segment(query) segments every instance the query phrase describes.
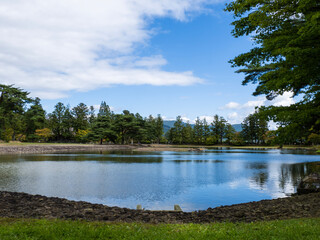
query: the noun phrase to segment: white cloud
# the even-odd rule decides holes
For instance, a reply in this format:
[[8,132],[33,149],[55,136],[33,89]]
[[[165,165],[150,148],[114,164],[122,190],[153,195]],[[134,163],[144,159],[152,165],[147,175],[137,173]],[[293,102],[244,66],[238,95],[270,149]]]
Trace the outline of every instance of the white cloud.
[[[213,118],[213,114],[212,116],[208,116],[204,115],[205,116],[199,116],[199,119],[202,120],[206,119],[206,120],[209,125],[212,121],[213,123],[214,116]],[[195,122],[196,118],[195,120],[192,122]]]
[[227,119],[230,124],[237,124],[241,122],[239,114],[236,112],[231,112],[233,113],[229,113],[227,116]]
[[190,120],[192,119],[187,118],[189,117],[183,116],[181,118],[183,122],[187,123],[188,121],[190,124],[194,123]]
[[230,102],[223,107],[223,108],[230,109],[234,109],[239,107],[241,105],[239,103],[235,102]]
[[[242,104],[235,102],[230,102],[222,107],[220,109],[224,110],[228,121],[233,124],[242,122],[244,118],[250,114],[254,113],[256,107],[267,106],[288,106],[295,103],[295,102],[292,97],[294,95],[290,92],[285,92],[284,94],[277,97],[271,101],[269,101],[264,97],[260,97],[256,100],[247,101],[246,103]],[[271,130],[276,128],[276,124],[274,123],[270,123]],[[231,110],[233,111],[231,112],[227,112]]]
[[230,102],[219,109],[240,109],[253,108],[262,106],[267,101],[263,98],[259,98],[261,99],[245,102],[247,103],[242,104],[235,102]]
[[273,100],[271,101],[269,105],[278,106],[289,106],[295,103],[295,100],[294,102],[292,95],[293,97],[293,93],[291,92],[285,92],[284,94],[279,96]]
[[155,34],[155,30],[150,29],[149,21],[156,17],[170,17],[180,20],[186,20],[189,13],[202,11],[208,3],[216,2],[211,0],[119,0],[115,1],[105,0],[31,0],[27,1],[19,0],[1,1],[0,14],[0,77],[4,84],[15,84],[20,87],[26,89],[43,98],[59,98],[67,96],[69,91],[85,91],[117,84],[133,85],[140,84],[163,85],[188,85],[202,82],[202,79],[195,77],[191,71],[181,72],[168,72],[160,69],[168,62],[160,55],[143,57],[133,56],[137,46],[147,44],[149,39]]
[[266,101],[265,99],[261,99],[261,98],[258,100],[250,101],[246,102],[243,106],[240,107],[242,108],[252,108],[259,107],[264,105]]

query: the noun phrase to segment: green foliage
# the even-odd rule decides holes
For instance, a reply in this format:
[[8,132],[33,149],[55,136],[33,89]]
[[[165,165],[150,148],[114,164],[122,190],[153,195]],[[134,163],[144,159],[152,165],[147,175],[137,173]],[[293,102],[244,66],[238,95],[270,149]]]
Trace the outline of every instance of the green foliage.
[[[257,144],[267,144],[271,145],[277,143],[282,144],[318,144],[318,137],[320,133],[320,106],[315,99],[298,103],[287,107],[261,107],[258,112],[250,115],[244,120],[242,134],[236,133],[234,129],[223,117],[215,115],[213,122],[209,123],[204,119],[197,118],[194,127],[189,123],[184,123],[179,115],[172,127],[164,137],[163,130],[163,120],[159,114],[156,118],[150,115],[147,119],[143,117],[138,113],[134,114],[126,110],[119,114],[114,114],[104,100],[96,116],[93,105],[88,108],[83,102],[72,108],[59,102],[55,105],[54,111],[46,116],[38,98],[34,100],[27,97],[29,93],[11,86],[0,85],[0,139],[8,142],[13,140],[28,141],[91,142],[108,142],[126,144],[139,143],[207,144],[205,145],[224,144],[242,145],[246,143]],[[277,131],[268,131],[267,124],[268,119],[278,123],[279,127]]]
[[177,116],[176,120],[174,124],[174,126],[170,132],[171,132],[172,143],[176,143],[181,144],[183,141],[183,132],[184,124],[182,120],[181,116]]
[[198,116],[195,122],[194,129],[194,139],[197,144],[201,144],[203,143],[204,131],[204,127],[203,123],[199,118]]
[[160,143],[161,140],[164,132],[163,131],[163,120],[160,114],[158,114],[156,119],[155,122],[155,136],[157,143]]
[[43,142],[47,142],[53,135],[52,131],[48,128],[45,128],[41,129],[37,129],[35,130],[35,134],[37,137],[37,139],[41,140]]
[[84,130],[88,128],[89,126],[88,118],[89,110],[87,106],[83,103],[81,103],[76,106],[77,107],[72,108],[72,115],[74,120],[72,124],[72,128],[73,127],[75,132],[78,132],[78,130]]
[[287,143],[305,143],[308,136],[312,133],[319,134],[320,128],[320,40],[320,4],[318,0],[278,0],[274,1],[252,0],[235,0],[226,5],[226,11],[233,12],[236,19],[233,23],[234,28],[232,32],[235,37],[250,35],[256,46],[246,53],[241,54],[230,61],[233,67],[240,68],[237,72],[246,74],[243,84],[253,83],[257,85],[254,95],[265,94],[269,100],[286,92],[292,92],[294,97],[302,93],[303,100],[288,107],[277,107],[273,106],[261,109],[269,119],[280,124],[277,134],[277,140],[280,144]]
[[317,145],[320,144],[320,134],[311,133],[308,137],[308,141],[312,143],[313,145]]
[[[6,85],[0,84],[0,139],[7,141],[11,138],[10,140],[15,140],[15,136],[23,131],[25,127],[25,123],[23,118],[25,112],[25,108],[27,104],[32,102],[32,99],[28,97],[29,93],[19,88],[13,87],[13,85]],[[8,136],[9,131],[13,135]],[[10,131],[7,129],[11,129]]]
[[26,110],[25,117],[26,129],[27,139],[30,141],[38,140],[35,134],[36,129],[41,129],[45,127],[46,121],[46,114],[40,103],[40,99],[36,98],[33,103],[27,111]]
[[286,91],[291,91],[296,95],[300,93],[307,93],[306,97],[313,98],[319,96],[319,79],[320,73],[319,69],[320,55],[320,5],[318,0],[295,0],[291,1],[285,0],[268,1],[260,0],[235,0],[227,5],[226,10],[233,13],[237,20],[232,23],[234,27],[233,34],[236,37],[247,35],[251,35],[253,41],[258,45],[247,53],[242,54],[238,56],[231,61],[234,67],[244,67],[237,72],[243,72],[247,75],[243,83],[244,84],[251,82],[259,84],[253,95],[266,94],[268,98],[272,98]]
[[224,137],[226,138],[226,142],[229,144],[231,144],[233,142],[235,135],[236,131],[235,130],[231,124],[227,123],[225,129]]
[[242,129],[243,129],[241,133],[242,134],[242,138],[248,143],[254,144],[258,144],[265,143],[265,135],[268,130],[267,122],[263,115],[257,111],[255,113],[251,114],[245,118],[242,124]]
[[240,146],[245,145],[245,142],[242,136],[242,133],[240,132],[236,132],[234,135],[233,139],[232,140],[232,144],[236,146]]
[[90,128],[92,127],[96,119],[94,106],[90,106],[89,110],[88,123]]
[[203,121],[203,140],[204,144],[210,144],[210,143],[209,139],[211,134],[210,130],[210,126],[207,122],[206,118],[204,118]]
[[319,239],[320,225],[320,218],[313,219],[302,219],[247,223],[223,223],[201,224],[160,224],[156,225],[137,223],[105,223],[77,221],[51,220],[28,220],[0,219],[0,236],[1,240],[14,239],[70,239],[130,239],[159,239],[163,240],[168,239],[227,239],[242,239],[246,240],[257,239],[286,239],[290,240],[301,239]]
[[88,130],[84,130],[78,129],[78,131],[76,133],[75,137],[78,143],[79,142],[84,143],[88,142],[88,138],[87,140],[90,131]]
[[276,139],[277,137],[276,132],[277,131],[273,130],[274,131],[270,130],[266,132],[263,136],[264,142],[268,145],[272,145],[276,144]]
[[100,144],[102,144],[104,140],[106,141],[110,141],[114,142],[116,138],[116,135],[112,128],[111,123],[111,119],[109,116],[103,115],[99,115],[93,125],[90,132],[87,134],[87,138],[93,141],[99,141]]
[[2,139],[6,142],[8,142],[12,140],[12,136],[14,132],[15,131],[11,128],[6,128],[2,133]]
[[49,113],[49,125],[57,141],[62,139],[63,129],[63,121],[66,108],[63,103],[59,102],[55,105],[54,110],[50,115]]
[[193,141],[193,131],[192,127],[189,122],[184,125],[186,126],[183,126],[182,133],[182,138],[184,143],[189,144],[193,143],[194,139]]
[[107,105],[105,101],[102,101],[100,105],[98,116],[110,116],[112,115],[109,105]]
[[143,142],[144,141],[148,138],[152,143],[155,138],[156,122],[152,117],[151,122],[151,124],[148,129],[147,125],[147,121],[138,113],[135,114],[135,118],[136,130],[135,128],[136,133],[132,135],[132,141],[136,141],[139,143]]
[[139,127],[135,118],[135,115],[131,113],[127,110],[123,110],[123,114],[117,114],[115,115],[114,128],[118,135],[121,140],[121,144],[130,143],[134,141],[135,136],[139,131]]
[[214,118],[213,122],[211,124],[212,132],[213,136],[217,139],[220,144],[222,144],[223,140],[225,134],[226,126],[227,121],[222,117],[220,117],[217,115],[215,115]]

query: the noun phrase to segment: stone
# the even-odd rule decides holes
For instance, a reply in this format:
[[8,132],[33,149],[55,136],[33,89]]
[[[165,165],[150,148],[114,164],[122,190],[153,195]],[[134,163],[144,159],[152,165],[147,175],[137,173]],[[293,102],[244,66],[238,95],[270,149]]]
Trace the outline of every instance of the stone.
[[182,213],[182,210],[180,206],[178,205],[174,205],[174,211],[181,211]]
[[318,173],[313,173],[304,178],[300,183],[297,189],[297,192],[299,195],[304,194],[319,192],[320,192],[320,174]]

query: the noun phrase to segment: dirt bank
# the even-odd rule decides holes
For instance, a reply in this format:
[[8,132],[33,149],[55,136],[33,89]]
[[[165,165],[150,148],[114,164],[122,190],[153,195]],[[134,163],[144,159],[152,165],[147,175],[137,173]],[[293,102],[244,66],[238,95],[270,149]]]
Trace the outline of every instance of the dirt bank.
[[19,145],[7,145],[3,144],[5,145],[0,145],[0,154],[17,154],[38,153],[69,152],[92,151],[101,151],[122,150],[129,150],[137,148],[136,146],[132,145],[105,145],[83,144],[41,144]]
[[308,194],[304,195],[272,200],[267,200],[214,208],[210,208],[204,211],[186,212],[133,210],[125,208],[111,207],[99,204],[93,204],[86,202],[78,201],[70,201],[65,199],[26,194],[26,193],[3,192],[0,192],[0,217],[19,218],[46,218],[50,219],[54,218],[63,219],[97,221],[139,222],[152,223],[206,223],[218,221],[226,221],[237,222],[242,221],[247,222],[264,220],[283,219],[313,217],[320,217],[320,193]]
[[[125,150],[129,150],[146,152],[159,151],[183,151],[202,152],[208,148],[212,149],[213,148],[229,147],[230,148],[242,148],[249,149],[254,148],[249,146],[243,147],[221,146],[215,146],[179,145],[158,144],[154,144],[116,145],[107,145],[85,144],[49,144],[45,143],[41,144],[26,143],[20,144],[22,143],[8,144],[0,143],[0,154],[17,154],[40,153],[57,153],[62,152],[99,151]],[[315,152],[315,149],[303,148],[304,149],[296,148],[287,148],[290,149],[298,149],[302,150]],[[266,147],[267,148],[278,148],[276,147]],[[255,149],[259,149],[256,146]],[[265,147],[259,147],[264,149]]]

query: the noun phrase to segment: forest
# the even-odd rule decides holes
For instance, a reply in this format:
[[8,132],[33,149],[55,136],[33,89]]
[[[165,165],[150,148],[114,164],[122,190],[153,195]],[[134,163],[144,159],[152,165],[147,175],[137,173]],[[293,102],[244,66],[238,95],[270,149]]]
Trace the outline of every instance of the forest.
[[268,119],[264,112],[260,109],[246,117],[242,123],[242,132],[237,132],[223,116],[214,115],[212,123],[204,119],[197,118],[194,124],[183,122],[181,116],[177,116],[172,128],[165,132],[161,115],[144,117],[139,114],[125,110],[121,113],[114,113],[103,100],[98,111],[92,106],[81,103],[74,107],[58,102],[51,113],[46,113],[41,104],[39,98],[30,98],[28,92],[12,85],[0,85],[0,140],[4,142],[14,141],[31,142],[95,143],[100,144],[106,143],[121,144],[164,143],[177,144],[220,145],[245,145],[320,144],[320,135],[308,130],[290,136],[291,126],[282,124],[277,130],[268,130]]

